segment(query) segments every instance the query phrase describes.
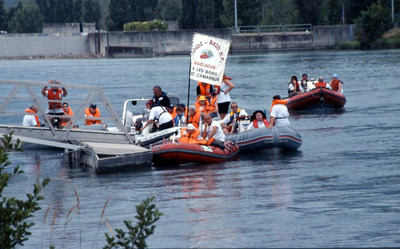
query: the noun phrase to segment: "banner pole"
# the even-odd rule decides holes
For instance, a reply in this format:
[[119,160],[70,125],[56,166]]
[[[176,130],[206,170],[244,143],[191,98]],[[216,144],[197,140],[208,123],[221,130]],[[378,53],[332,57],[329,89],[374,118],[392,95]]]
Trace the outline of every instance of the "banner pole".
[[187,103],[186,107],[187,109],[187,122],[189,119],[190,114],[189,111],[189,106],[190,90],[190,83],[191,67],[191,59],[190,61],[189,70],[188,85]]

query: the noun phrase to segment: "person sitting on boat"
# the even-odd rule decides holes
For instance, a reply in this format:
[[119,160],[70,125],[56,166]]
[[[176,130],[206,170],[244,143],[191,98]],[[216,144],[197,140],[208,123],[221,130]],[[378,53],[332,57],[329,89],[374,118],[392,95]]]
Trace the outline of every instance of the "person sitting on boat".
[[236,129],[237,124],[236,122],[248,116],[247,112],[243,109],[238,107],[238,106],[237,102],[232,102],[231,107],[231,111],[229,115],[225,116],[225,118],[221,121],[221,125],[223,129],[224,134],[234,133]]
[[[64,117],[61,119],[61,123],[62,127],[65,127],[71,119],[70,116],[73,116],[74,114],[71,108],[68,103],[64,102],[63,104],[62,102],[62,106],[64,113]],[[67,116],[69,117],[66,117]]]
[[207,140],[214,139],[214,141],[210,144],[216,146],[221,147],[223,148],[225,140],[225,136],[218,122],[219,121],[213,121],[211,115],[207,114],[203,115],[204,129],[202,133],[202,138]]
[[222,120],[223,119],[224,119],[228,112],[230,103],[231,103],[231,99],[229,93],[234,87],[235,87],[233,83],[231,82],[232,78],[224,74],[223,79],[221,86],[217,86],[215,87],[218,101],[218,112]]
[[149,119],[146,123],[140,130],[141,133],[147,126],[151,124],[155,124],[151,130],[151,132],[159,131],[174,127],[173,126],[173,120],[171,115],[165,107],[161,106],[154,106],[154,103],[152,103],[152,107],[149,114]]
[[325,88],[329,87],[325,81],[324,83],[323,77],[319,77],[318,80],[318,82],[314,84],[316,88]]
[[35,114],[39,111],[38,110],[37,106],[33,104],[33,105],[29,106],[31,107],[25,109],[25,112],[28,114],[24,116],[23,121],[23,126],[26,127],[36,126],[39,127],[41,126],[39,119],[40,118],[36,115],[28,115],[31,114]]
[[180,132],[180,133],[175,139],[175,140],[180,142],[181,143],[198,143],[204,140],[201,138],[200,130],[196,129],[193,124],[188,124],[187,127],[183,127]]
[[308,89],[308,82],[309,84],[308,75],[305,73],[303,73],[302,77],[302,81],[301,79],[300,84],[304,91],[305,93]]
[[279,102],[278,101],[282,99],[281,98],[280,95],[276,95],[272,97],[274,101],[277,100],[277,101],[277,103],[273,104],[270,114],[269,128],[271,128],[274,126],[285,126],[290,125],[290,123],[288,119],[289,113],[287,108],[286,105],[283,104]]
[[338,74],[334,73],[336,74],[333,74],[331,83],[330,84],[331,89],[336,92],[343,93],[343,89],[342,86],[344,83],[342,81],[338,79]]
[[155,86],[154,85],[153,90],[154,95],[152,99],[153,103],[153,106],[160,106],[169,107],[170,105],[170,100],[166,93],[163,91],[162,90],[160,86]]
[[183,110],[182,106],[177,106],[175,110],[176,114],[173,120],[174,120],[174,126],[176,127],[180,127],[184,125],[186,121],[186,118],[184,114],[184,110]]
[[297,76],[293,76],[291,77],[291,81],[288,85],[288,96],[289,98],[301,93],[304,92],[304,91],[301,85],[298,81]]
[[209,84],[202,82],[199,81],[198,84],[197,89],[196,87],[197,98],[201,97],[199,96],[204,96],[209,100],[211,97],[212,91],[213,93],[213,88],[211,84]]
[[199,99],[193,104],[195,105],[197,110],[205,114],[209,112],[210,106],[209,108],[210,103],[209,102],[206,98],[206,96],[201,95],[197,98]]
[[[101,118],[101,114],[100,111],[95,104],[91,104],[88,108],[85,108],[85,117],[90,117]],[[85,119],[85,126],[93,125],[98,124],[102,124],[102,121],[99,119]]]
[[265,114],[262,110],[258,110],[254,112],[250,120],[251,120],[251,122],[247,128],[247,130],[252,130],[258,128],[268,128],[269,126],[269,124]]
[[[51,80],[47,83],[54,84],[54,86],[52,86],[50,90],[49,90],[47,86],[43,87],[41,94],[49,100],[49,104],[48,109],[45,113],[52,115],[64,115],[61,102],[62,98],[67,96],[68,92],[67,92],[66,88],[62,87],[60,88],[55,85],[59,85],[62,83],[56,80]],[[55,119],[54,117],[49,117],[50,121],[53,123]],[[57,128],[59,126],[58,122],[54,124]]]
[[199,128],[200,119],[201,115],[201,111],[197,110],[197,109],[194,105],[190,105],[189,108],[189,115],[187,119],[187,124],[192,124],[197,128]]

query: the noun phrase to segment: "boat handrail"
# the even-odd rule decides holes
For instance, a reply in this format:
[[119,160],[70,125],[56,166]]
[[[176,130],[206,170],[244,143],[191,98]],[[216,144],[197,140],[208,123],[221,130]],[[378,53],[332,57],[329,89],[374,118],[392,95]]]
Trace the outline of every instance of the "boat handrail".
[[[43,119],[46,127],[51,130],[51,132],[54,137],[62,135],[65,140],[68,141],[68,137],[73,127],[71,124],[75,124],[80,120],[90,119],[95,120],[111,120],[119,130],[117,131],[124,133],[126,140],[130,143],[134,143],[134,140],[125,127],[112,105],[111,102],[100,86],[96,86],[77,84],[66,84],[56,85],[59,87],[66,87],[68,90],[77,89],[84,93],[83,89],[88,92],[82,101],[70,100],[66,101],[58,100],[51,101],[54,102],[61,102],[76,103],[80,104],[78,108],[74,110],[74,116],[69,116],[70,120],[64,128],[62,133],[57,133],[55,128],[49,118],[55,116],[46,114],[48,99],[43,97],[41,94],[34,91],[33,87],[49,87],[54,86],[54,84],[39,82],[8,80],[0,80],[0,87],[6,85],[11,87],[9,94],[0,96],[0,108],[0,115],[6,114],[23,115],[28,114],[20,111],[6,111],[12,101],[19,100],[32,101],[28,106],[35,104],[38,108],[36,115]],[[85,108],[91,104],[95,104],[105,108],[109,116],[97,117],[85,117],[84,114]],[[23,93],[28,93],[29,97],[24,96],[22,97],[16,95],[22,91],[26,91]],[[97,102],[92,102],[97,98]],[[3,89],[2,91],[3,95],[5,93]]]

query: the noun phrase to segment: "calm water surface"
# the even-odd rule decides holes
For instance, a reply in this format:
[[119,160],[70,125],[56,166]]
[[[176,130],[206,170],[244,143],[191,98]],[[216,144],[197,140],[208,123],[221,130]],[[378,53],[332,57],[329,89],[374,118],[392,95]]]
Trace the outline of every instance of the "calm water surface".
[[[71,168],[65,163],[63,151],[29,145],[24,152],[14,152],[11,156],[14,165],[20,165],[25,173],[12,180],[6,191],[6,195],[16,195],[23,198],[27,191],[31,191],[35,178],[51,177],[51,181],[44,191],[43,209],[32,219],[36,224],[32,230],[33,234],[25,244],[27,248],[48,248],[51,242],[58,248],[101,248],[105,243],[104,233],[109,231],[105,224],[99,225],[104,203],[110,197],[103,219],[107,218],[112,228],[122,228],[124,219],[134,219],[135,206],[147,197],[155,196],[157,206],[164,214],[158,222],[155,234],[147,239],[150,248],[216,247],[400,247],[400,142],[400,100],[399,80],[400,50],[359,52],[298,52],[232,56],[228,58],[226,73],[231,76],[236,87],[230,96],[249,112],[258,109],[268,109],[274,94],[284,95],[291,75],[300,76],[304,71],[313,77],[323,76],[328,82],[332,73],[338,73],[344,85],[347,102],[344,112],[291,114],[290,121],[303,137],[303,143],[298,152],[287,153],[271,151],[262,154],[242,155],[235,161],[219,164],[201,165],[162,169],[153,168],[145,170],[97,175],[91,169]],[[134,97],[150,97],[153,85],[158,84],[165,90],[179,94],[186,102],[189,60],[189,56],[145,59],[107,59],[0,61],[0,79],[46,82],[50,79],[57,79],[65,83],[98,85],[103,87],[119,114],[122,110],[123,100]],[[81,212],[73,214],[71,222],[65,225],[68,210],[76,203],[75,188],[79,194]],[[20,118],[0,117],[2,122],[20,122]],[[72,92],[67,99],[83,98],[84,93]],[[51,204],[51,211],[44,221],[44,213]],[[55,208],[55,231],[51,231]],[[192,82],[192,100],[196,83]]]

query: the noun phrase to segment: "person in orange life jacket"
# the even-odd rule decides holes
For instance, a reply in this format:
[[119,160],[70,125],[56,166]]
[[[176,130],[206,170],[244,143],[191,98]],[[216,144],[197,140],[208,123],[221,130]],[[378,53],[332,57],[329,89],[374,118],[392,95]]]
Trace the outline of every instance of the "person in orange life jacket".
[[334,91],[341,93],[343,93],[343,90],[342,85],[344,84],[340,79],[339,81],[338,76],[335,72],[335,74],[333,74],[331,83],[330,84],[331,89]]
[[74,114],[71,108],[68,104],[69,103],[64,102],[63,104],[62,102],[62,107],[65,115],[64,116],[61,120],[61,123],[62,127],[65,127],[71,119],[70,117],[65,117],[68,116],[73,116]]
[[[41,125],[39,121],[39,117],[36,115],[28,115],[28,114],[24,116],[23,121],[23,126],[26,127],[35,126],[40,127]],[[36,105],[33,104],[28,108],[25,109],[25,112],[31,114],[37,113],[38,109]]]
[[175,127],[179,127],[184,125],[186,121],[186,118],[184,114],[182,106],[177,106],[175,112],[176,110],[176,114],[174,118],[174,125]]
[[237,103],[236,102],[232,102],[231,106],[231,110],[230,114],[225,116],[225,118],[221,121],[221,125],[225,134],[234,133],[235,131],[236,122],[241,119],[246,118],[244,117],[248,116],[247,112],[243,109],[239,108]]
[[322,77],[319,77],[318,80],[318,82],[314,84],[316,88],[317,87],[318,89],[318,87],[322,88],[320,87],[325,88],[329,88],[329,85],[325,82],[324,81]]
[[204,96],[208,99],[212,98],[211,97],[212,91],[213,93],[213,88],[211,84],[206,83],[198,81],[198,86],[196,88],[197,98],[201,97],[199,96]]
[[200,130],[196,129],[193,124],[188,124],[187,127],[183,127],[180,132],[180,133],[176,138],[175,136],[175,141],[182,143],[196,143],[202,141],[202,138],[200,134]]
[[215,87],[217,89],[218,103],[218,111],[221,118],[222,119],[224,119],[228,112],[231,99],[229,93],[235,86],[234,85],[230,80],[232,80],[233,79],[229,77],[224,74],[223,79],[221,86]]
[[189,108],[189,114],[187,118],[187,124],[192,124],[197,128],[199,128],[200,119],[201,115],[201,111],[197,110],[197,109],[194,105],[190,105]]
[[301,83],[300,85],[296,76],[292,76],[291,78],[291,82],[289,82],[288,87],[288,97],[292,97],[305,91],[303,89],[301,85]]
[[160,86],[155,86],[154,85],[153,90],[154,95],[152,99],[153,103],[153,106],[160,106],[169,107],[170,105],[170,100],[168,96],[167,97],[167,93],[163,92]]
[[[90,107],[85,109],[85,117],[93,117],[100,118],[101,116],[100,110],[98,109],[96,105],[92,104],[89,106]],[[86,127],[87,125],[102,124],[102,121],[98,119],[85,119],[85,123]]]
[[198,97],[198,100],[193,104],[195,105],[197,110],[203,113],[208,113],[209,109],[209,105],[210,105],[208,101],[205,96],[202,95]]
[[[289,113],[287,108],[286,105],[283,104],[278,102],[279,103],[274,104],[271,110],[270,115],[269,127],[267,128],[271,128],[274,126],[285,126],[290,125],[290,123],[288,119]],[[281,99],[280,95],[275,95],[273,98],[274,102],[276,100],[281,100]]]
[[[67,96],[68,93],[65,87],[58,88],[60,87],[56,86],[61,84],[61,82],[54,80],[49,80],[49,82],[47,83],[54,84],[54,86],[52,86],[50,90],[49,90],[47,86],[43,87],[41,94],[49,100],[49,104],[48,109],[46,112],[47,114],[56,115],[64,115],[61,102],[62,98]],[[53,124],[54,118],[54,117],[49,117],[50,120]]]
[[269,125],[268,120],[267,122],[266,116],[264,112],[260,110],[258,110],[254,112],[250,120],[251,120],[251,122],[247,128],[246,130],[250,130],[258,128],[267,128]]
[[208,114],[210,114],[212,118],[219,116],[218,115],[218,98],[215,90],[214,90],[211,95],[211,96],[208,108]]
[[140,130],[141,133],[148,125],[152,124],[156,124],[151,130],[151,132],[164,130],[165,129],[172,128],[173,126],[173,120],[171,115],[168,111],[166,107],[162,106],[155,106],[152,102],[152,107],[149,114],[149,119],[146,123]]
[[305,72],[302,76],[302,80],[300,82],[301,87],[303,88],[304,92],[306,92],[308,88],[308,82],[309,84],[308,76]]

